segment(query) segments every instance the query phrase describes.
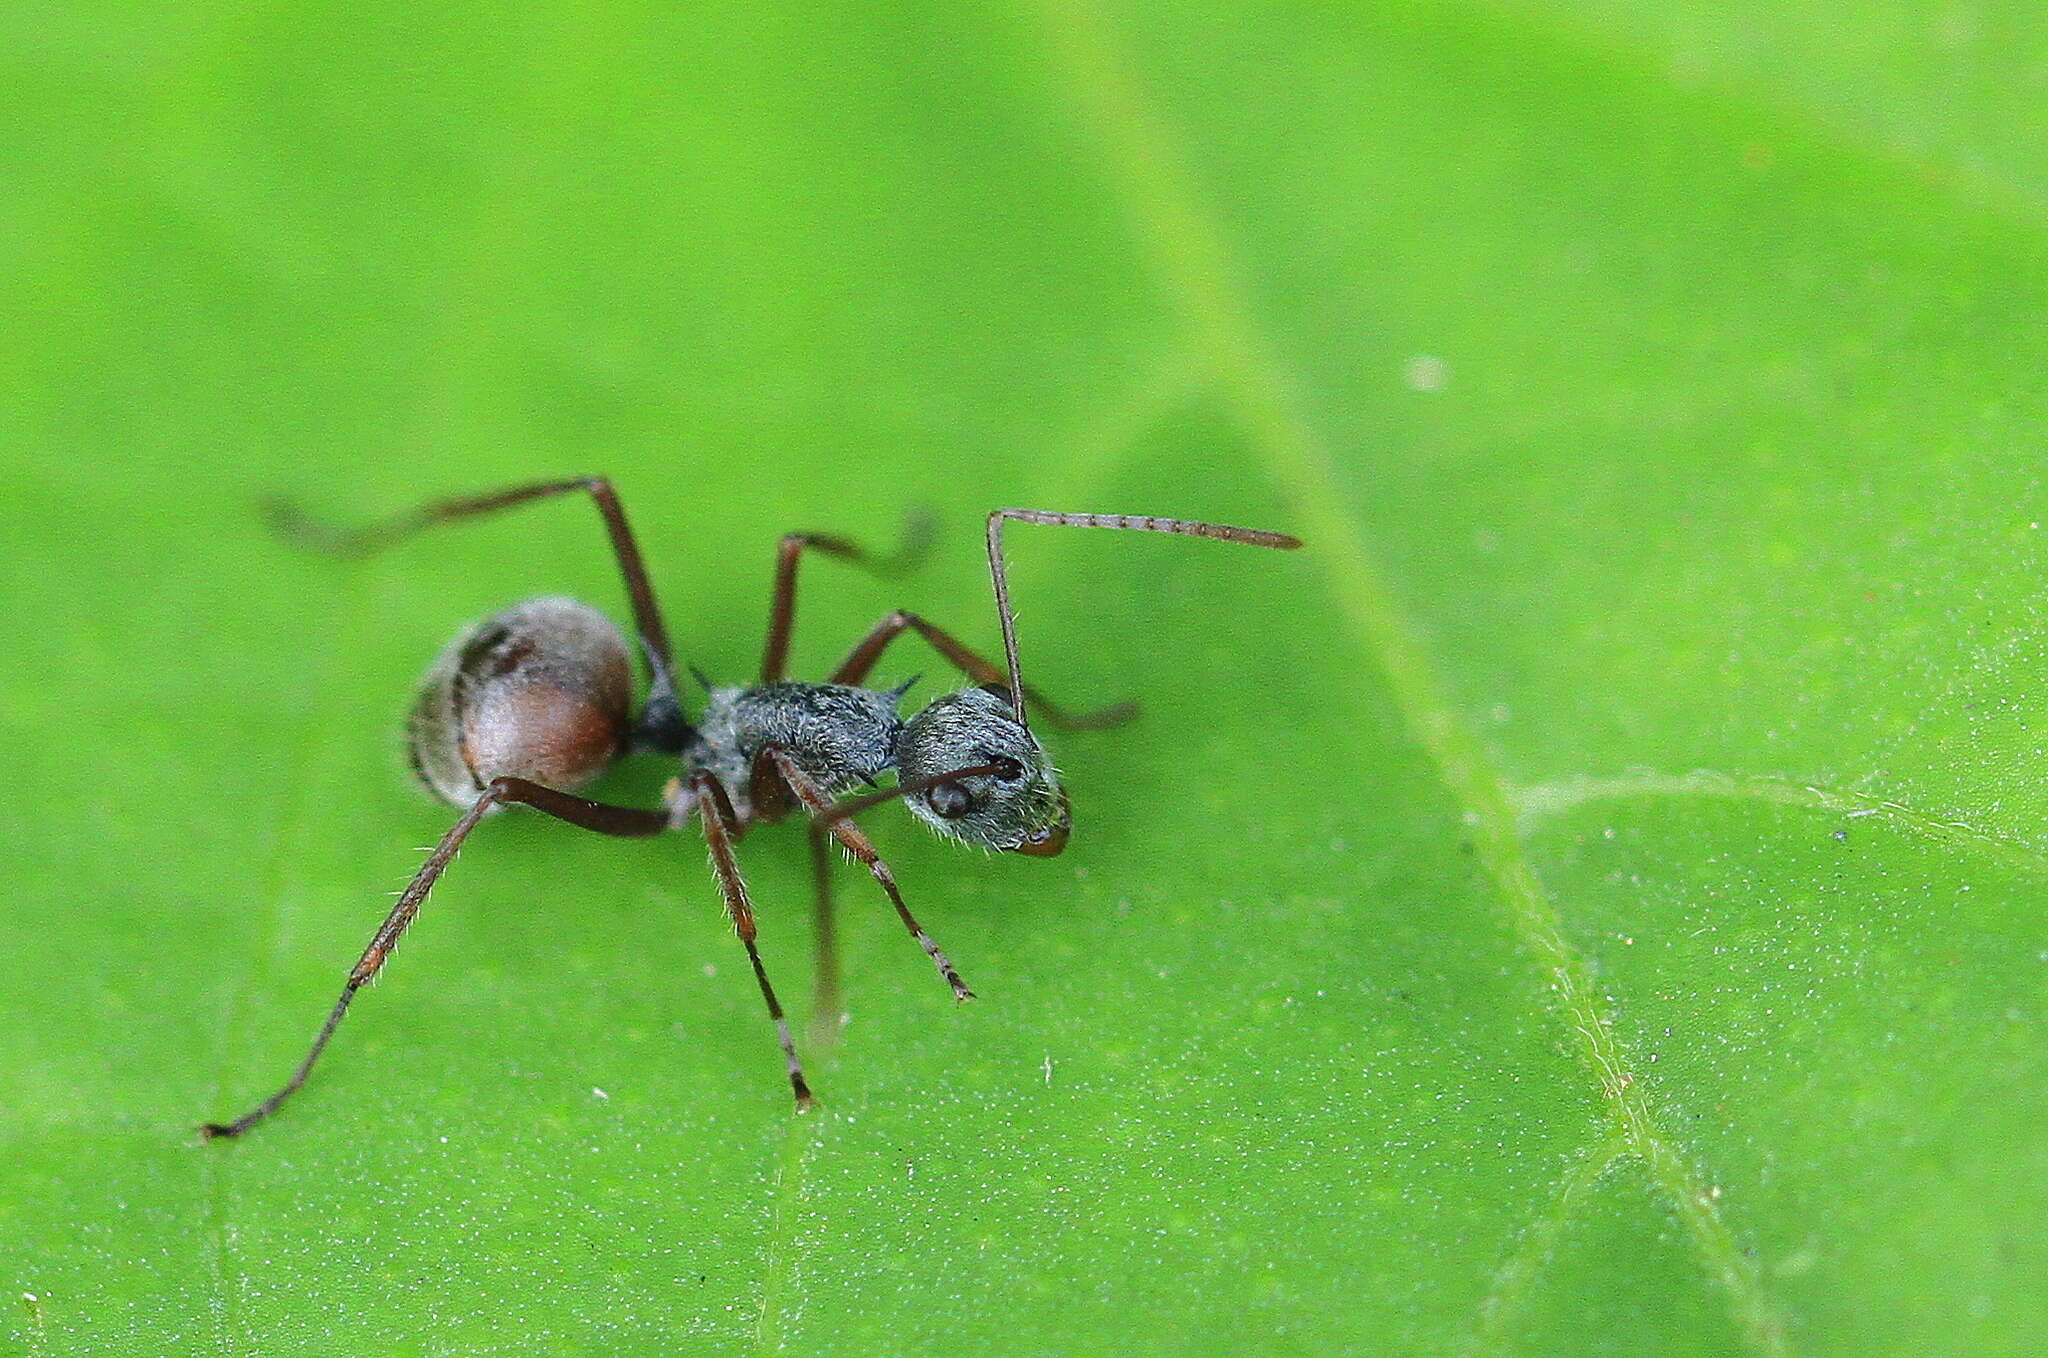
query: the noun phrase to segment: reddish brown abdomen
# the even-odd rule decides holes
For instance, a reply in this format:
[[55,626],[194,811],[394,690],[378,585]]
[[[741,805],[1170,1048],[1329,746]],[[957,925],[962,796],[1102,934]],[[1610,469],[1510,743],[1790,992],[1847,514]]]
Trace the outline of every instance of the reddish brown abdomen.
[[466,631],[446,648],[427,672],[408,722],[409,751],[414,771],[431,791],[457,805],[468,805],[494,777],[514,776],[562,789],[578,787],[599,775],[623,751],[631,716],[631,670],[626,641],[604,614],[569,598],[543,597],[520,602]]

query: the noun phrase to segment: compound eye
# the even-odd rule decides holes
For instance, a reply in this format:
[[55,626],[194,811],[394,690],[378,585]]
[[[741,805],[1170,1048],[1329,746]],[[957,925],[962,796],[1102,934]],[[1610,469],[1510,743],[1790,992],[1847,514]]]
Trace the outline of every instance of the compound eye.
[[973,799],[966,789],[958,783],[943,783],[934,787],[926,794],[928,803],[935,814],[945,819],[956,819],[965,815],[972,809]]

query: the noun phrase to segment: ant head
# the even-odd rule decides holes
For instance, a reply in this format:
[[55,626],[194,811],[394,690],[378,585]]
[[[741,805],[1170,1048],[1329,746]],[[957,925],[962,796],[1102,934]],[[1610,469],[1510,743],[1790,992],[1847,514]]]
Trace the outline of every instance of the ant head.
[[1071,827],[1069,802],[1047,755],[1028,728],[1015,719],[1006,687],[990,685],[941,696],[908,720],[898,740],[898,777],[904,783],[941,777],[950,770],[994,766],[992,771],[945,782],[905,797],[911,811],[943,836],[981,847],[1048,857],[1063,850]]

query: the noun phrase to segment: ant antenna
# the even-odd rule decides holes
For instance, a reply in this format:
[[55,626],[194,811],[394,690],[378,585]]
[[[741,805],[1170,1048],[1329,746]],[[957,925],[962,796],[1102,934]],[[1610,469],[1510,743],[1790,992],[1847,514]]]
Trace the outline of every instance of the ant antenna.
[[1006,564],[1002,546],[1003,524],[1008,520],[1045,525],[1089,527],[1177,534],[1283,550],[1299,549],[1301,541],[1288,534],[1208,522],[1147,516],[1058,512],[1008,507],[990,512],[987,523],[987,549],[1003,641],[1007,672],[1005,681],[1016,721],[1028,730],[1025,690],[1020,677],[1017,642],[1006,577]]

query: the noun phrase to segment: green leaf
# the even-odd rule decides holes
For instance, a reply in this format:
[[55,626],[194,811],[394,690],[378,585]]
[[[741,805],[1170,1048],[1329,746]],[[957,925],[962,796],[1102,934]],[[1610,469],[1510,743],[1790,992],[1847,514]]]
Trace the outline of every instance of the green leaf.
[[[2028,1355],[2048,1346],[2048,952],[2037,725],[2044,473],[2042,25],[2030,10],[1681,4],[1125,7],[1047,0],[1039,8],[607,9],[489,17],[433,7],[65,6],[0,19],[14,124],[3,139],[4,647],[0,1053],[0,1338],[27,1354],[879,1353]],[[905,506],[930,506],[950,533],[917,579],[880,585],[825,562],[807,569],[795,657],[814,676],[899,604],[993,644],[978,516],[998,503],[1196,515],[1301,532],[1291,557],[1170,539],[1018,529],[1013,580],[1032,679],[1074,705],[1141,697],[1137,725],[1055,741],[1077,808],[1074,846],[1050,862],[959,855],[884,813],[868,818],[914,905],[983,998],[957,1009],[865,878],[840,884],[852,1022],[807,1056],[823,1107],[793,1119],[769,1028],[693,836],[621,845],[520,815],[484,826],[299,1099],[246,1141],[202,1146],[193,1127],[244,1108],[287,1073],[396,887],[453,815],[406,792],[395,729],[418,670],[460,623],[539,591],[623,603],[589,509],[538,506],[355,566],[294,554],[261,532],[252,501],[278,491],[346,520],[523,478],[594,470],[618,479],[688,660],[726,681],[756,664],[774,539],[796,527],[888,540]],[[806,1018],[809,875],[799,832],[744,843],[769,964]],[[604,786],[645,802],[671,771],[645,763]],[[951,682],[906,648],[884,676]]]

